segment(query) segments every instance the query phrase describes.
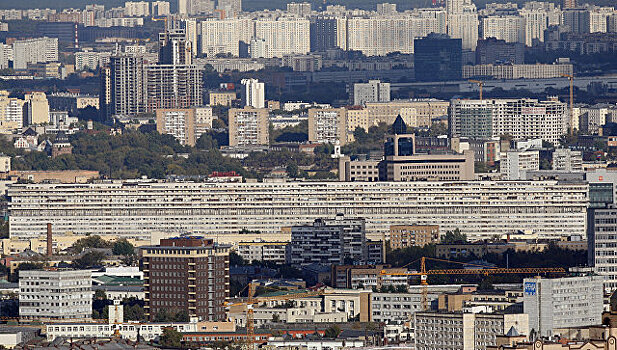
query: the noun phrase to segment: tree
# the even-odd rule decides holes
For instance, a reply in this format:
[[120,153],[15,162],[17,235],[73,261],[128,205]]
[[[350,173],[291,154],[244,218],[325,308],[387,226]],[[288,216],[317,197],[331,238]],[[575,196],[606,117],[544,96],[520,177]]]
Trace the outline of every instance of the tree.
[[106,293],[103,290],[97,289],[94,294],[94,299],[98,299],[101,300],[107,299]]
[[486,278],[480,282],[478,286],[478,290],[493,290],[494,288],[494,287],[490,279]]
[[180,347],[181,345],[182,338],[182,334],[174,329],[175,328],[168,327],[170,328],[164,328],[162,333],[160,337],[160,343],[162,346],[169,347]]
[[248,265],[248,262],[244,260],[241,256],[234,251],[231,251],[229,255],[229,262],[230,266],[243,266]]
[[280,322],[280,318],[278,314],[273,314],[272,317],[272,321],[273,323],[277,323]]
[[335,324],[325,330],[324,335],[325,338],[337,338],[341,332],[341,330],[339,326]]
[[467,237],[466,235],[461,233],[459,229],[458,228],[453,231],[447,231],[444,236],[441,237],[441,242],[442,244],[463,243],[467,243]]
[[108,248],[113,247],[111,243],[103,239],[97,235],[92,235],[94,236],[89,236],[78,240],[70,247],[67,249],[71,252],[77,254],[81,253],[84,249],[89,248]]
[[84,269],[101,266],[102,261],[105,257],[104,253],[97,251],[93,251],[86,253],[79,258],[73,261],[73,266],[78,269]]
[[126,256],[135,254],[134,246],[129,242],[125,239],[122,239],[115,242],[112,248],[112,251],[114,255],[124,255]]

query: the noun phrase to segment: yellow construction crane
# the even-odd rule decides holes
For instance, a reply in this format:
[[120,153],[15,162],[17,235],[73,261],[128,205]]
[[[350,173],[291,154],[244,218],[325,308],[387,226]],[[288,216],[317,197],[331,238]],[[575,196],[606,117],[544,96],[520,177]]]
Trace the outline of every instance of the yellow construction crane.
[[254,311],[253,306],[263,302],[274,301],[282,301],[308,297],[317,296],[327,294],[323,288],[317,290],[297,293],[264,297],[253,297],[255,292],[255,288],[253,284],[249,282],[248,287],[248,298],[246,302],[227,303],[223,304],[227,307],[242,306],[247,306],[246,315],[246,322],[248,350],[254,350],[255,348],[256,338],[254,330]]
[[162,18],[152,17],[151,21],[164,21],[164,29],[166,30],[170,29],[168,27],[168,17],[166,16]]
[[[486,266],[474,264],[457,262],[443,259],[424,257],[419,259],[405,265],[404,268],[420,260],[420,272],[391,272],[384,270],[380,271],[380,275],[399,276],[420,276],[421,282],[421,291],[422,295],[421,299],[423,310],[428,310],[428,275],[482,275],[486,276],[496,274],[527,274],[536,275],[550,273],[566,273],[565,269],[561,268],[487,268]],[[436,269],[426,270],[426,260],[428,260],[465,265],[475,267],[470,269]]]
[[574,80],[574,76],[571,74],[561,74],[562,77],[564,77],[568,78],[569,82],[569,99],[570,119],[570,133],[573,133],[574,128],[573,121],[574,123],[573,113],[574,93],[573,86]]
[[483,100],[483,87],[484,83],[483,81],[475,80],[468,80],[469,82],[477,84],[479,87],[479,99],[482,100]]

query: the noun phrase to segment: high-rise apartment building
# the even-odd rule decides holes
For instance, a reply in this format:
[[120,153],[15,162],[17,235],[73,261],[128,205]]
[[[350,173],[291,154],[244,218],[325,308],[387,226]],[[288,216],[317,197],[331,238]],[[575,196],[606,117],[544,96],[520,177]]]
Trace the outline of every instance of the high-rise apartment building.
[[256,79],[242,79],[241,84],[243,85],[242,94],[242,98],[243,106],[247,107],[260,108],[265,108],[265,84],[262,82],[260,82]]
[[546,278],[525,278],[523,283],[524,287],[523,304],[524,313],[529,315],[529,328],[535,330],[539,336],[552,336],[555,329],[568,328],[596,325],[602,323],[603,301],[603,276],[584,276],[580,277]]
[[242,11],[242,0],[218,0],[217,3],[217,9],[225,11],[224,12],[224,16],[229,18],[232,17],[237,17]]
[[575,0],[563,0],[563,9],[567,9],[576,8],[577,6],[577,1]]
[[484,139],[488,139],[506,134],[512,135],[514,139],[541,139],[555,144],[568,130],[567,104],[555,100],[543,101],[532,99],[499,99],[467,100],[455,99],[451,101],[449,121],[451,136]]
[[307,2],[295,3],[297,2],[292,2],[287,4],[287,12],[292,15],[300,17],[304,17],[310,14],[311,12],[311,4]]
[[431,34],[426,37],[421,39],[416,39],[414,43],[415,48],[414,63],[416,80],[423,81],[437,81],[460,80],[462,73],[462,43],[461,39],[452,39],[445,35]]
[[525,38],[524,45],[531,47],[535,41],[544,42],[544,32],[548,27],[548,17],[549,15],[547,11],[543,9],[528,9],[524,8],[519,11],[519,15],[523,18],[525,26]]
[[482,39],[493,38],[506,41],[508,43],[526,43],[525,18],[517,15],[493,15],[482,18],[480,27],[482,35],[481,34]]
[[590,21],[590,13],[587,9],[581,8],[567,8],[562,13],[562,25],[567,27],[570,32],[582,34],[589,33],[591,28]]
[[134,1],[132,2],[125,2],[124,11],[126,16],[131,17],[145,17],[150,15],[150,3],[145,1]]
[[20,70],[26,69],[29,63],[35,63],[58,62],[58,38],[50,38],[44,37],[42,38],[38,38],[14,41],[13,46],[13,69]]
[[145,112],[144,83],[144,59],[138,55],[126,54],[121,54],[110,57],[110,61],[109,68],[102,69],[101,80],[102,87],[100,105],[108,117],[115,115],[135,115],[139,113]]
[[254,21],[255,27],[255,32],[253,40],[251,42],[251,57],[256,58],[265,58],[282,57],[288,54],[306,54],[310,52],[310,23],[308,19],[291,17],[280,17],[278,18],[259,18]]
[[182,29],[174,29],[159,34],[159,63],[148,65],[144,67],[146,84],[145,90],[146,110],[151,111],[161,108],[186,108],[203,105],[203,71],[192,63],[192,43],[186,39],[186,31]]
[[9,98],[9,92],[4,90],[0,90],[0,133],[10,133],[15,130],[23,128],[23,106],[25,101],[15,98]]
[[171,14],[170,7],[170,3],[167,1],[156,1],[152,2],[152,15],[156,17],[163,16],[167,16]]
[[267,108],[260,108],[246,107],[242,109],[237,109],[233,108],[229,110],[229,146],[244,146],[269,145],[269,114]]
[[162,239],[159,245],[141,247],[140,252],[143,266],[145,301],[144,309],[146,316],[153,321],[159,313],[172,313],[185,312],[191,317],[198,317],[208,321],[226,321],[224,302],[229,298],[230,285],[229,276],[229,258],[230,246],[216,244],[211,240],[194,237],[180,237],[168,239]]
[[161,134],[168,134],[174,136],[179,142],[182,145],[194,146],[196,141],[195,134],[195,111],[192,109],[156,109],[156,123],[157,131]]
[[192,64],[192,42],[187,39],[185,29],[174,29],[172,30],[167,30],[163,33],[159,33],[159,64],[182,65],[188,65]]
[[25,94],[24,113],[24,121],[26,125],[33,125],[40,124],[49,123],[49,104],[45,92],[33,92],[31,93]]
[[471,1],[461,0],[446,0],[447,26],[447,34],[452,38],[457,39],[461,39],[463,49],[470,50],[475,50],[478,38],[478,31],[479,21],[477,11],[475,5]]
[[291,231],[291,240],[289,245],[290,257],[289,263],[296,265],[307,265],[315,263],[340,265],[347,264],[346,261],[355,262],[361,261],[366,259],[367,253],[365,246],[366,242],[365,227],[365,220],[361,218],[347,218],[341,214],[332,219],[316,219],[313,223],[308,225],[292,226]]
[[173,136],[178,140],[180,144],[185,145],[194,146],[196,142],[202,134],[212,128],[212,107],[195,107],[186,109],[156,109],[156,119],[157,131],[162,134],[168,134]]
[[535,171],[539,170],[539,150],[512,150],[501,153],[500,168],[501,175],[503,180],[521,180],[526,178],[526,171]]
[[311,108],[308,112],[308,140],[314,143],[331,144],[333,145],[337,143],[344,145],[347,139],[346,114],[346,108]]
[[610,293],[617,289],[617,252],[615,249],[617,242],[617,208],[613,203],[607,206],[600,208],[592,208],[588,209],[587,226],[588,256],[588,264],[594,268],[594,272],[604,278],[603,283],[605,293]]
[[77,320],[90,320],[92,316],[92,282],[91,271],[87,270],[42,270],[20,271],[19,276],[19,315],[22,320],[60,321]]
[[[345,49],[346,37],[346,30],[341,30],[341,26],[346,27],[346,20],[333,16],[317,15],[319,16],[311,16],[310,21],[310,49],[314,52],[324,52],[328,49],[332,49],[338,47]],[[345,43],[342,42],[344,39]]]
[[378,80],[369,80],[369,83],[357,83],[353,84],[353,105],[363,105],[369,102],[390,102],[390,83],[383,83]]
[[203,71],[195,65],[151,64],[144,67],[146,83],[147,81],[145,98],[147,111],[154,111],[160,108],[186,108],[203,105]]

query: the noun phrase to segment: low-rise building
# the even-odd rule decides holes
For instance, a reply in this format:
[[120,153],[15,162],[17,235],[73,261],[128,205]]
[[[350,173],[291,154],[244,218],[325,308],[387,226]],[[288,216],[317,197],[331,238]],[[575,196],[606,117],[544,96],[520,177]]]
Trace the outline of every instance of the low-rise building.
[[238,243],[237,251],[238,255],[248,262],[257,261],[267,261],[279,264],[284,264],[286,260],[286,253],[289,242],[255,240],[251,242],[247,241]]
[[211,91],[208,93],[209,99],[209,106],[215,106],[219,105],[222,106],[231,106],[233,101],[236,100],[236,92],[232,91]]
[[552,158],[552,169],[558,171],[579,172],[583,172],[582,163],[582,151],[574,151],[570,149],[564,148],[558,148],[554,150]]
[[484,350],[491,346],[495,346],[497,342],[497,337],[506,334],[513,327],[521,334],[529,334],[530,327],[528,315],[524,314],[469,313],[453,312],[419,312],[414,314],[415,345],[417,350]]

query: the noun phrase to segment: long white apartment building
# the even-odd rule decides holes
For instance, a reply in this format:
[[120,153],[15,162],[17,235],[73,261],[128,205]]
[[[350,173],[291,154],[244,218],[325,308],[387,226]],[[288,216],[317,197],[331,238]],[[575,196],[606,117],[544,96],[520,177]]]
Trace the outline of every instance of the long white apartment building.
[[508,134],[517,139],[540,139],[556,144],[568,130],[569,120],[567,104],[556,100],[540,101],[533,99],[495,99],[471,100],[453,99],[450,106],[449,117],[449,125],[451,129],[451,136],[486,139]]
[[390,226],[414,223],[421,225],[439,225],[442,232],[459,229],[471,239],[488,238],[520,231],[538,234],[540,238],[582,235],[586,232],[586,209],[588,202],[588,185],[584,183],[549,181],[470,181],[444,182],[289,182],[267,183],[200,183],[133,180],[86,184],[15,184],[8,188],[10,219],[10,236],[22,240],[45,236],[47,222],[52,224],[53,232],[64,233],[108,235],[130,238],[149,239],[150,233],[156,231],[176,234],[185,233],[214,236],[237,233],[243,229],[268,234],[280,233],[282,227],[312,223],[316,219],[343,214],[350,217],[361,217],[366,219],[366,235],[368,239],[381,239],[383,235],[389,236]]

